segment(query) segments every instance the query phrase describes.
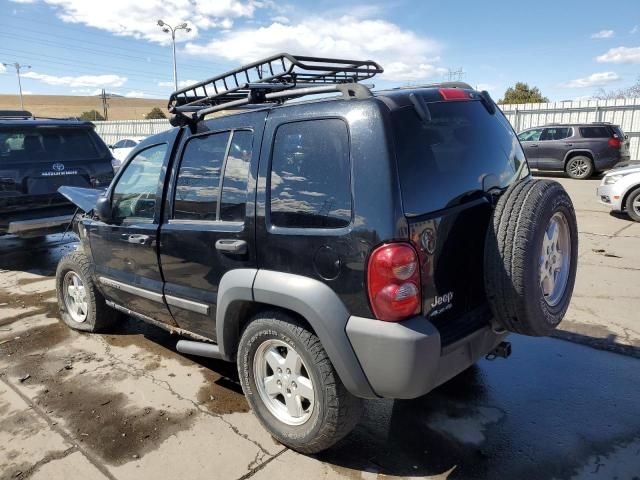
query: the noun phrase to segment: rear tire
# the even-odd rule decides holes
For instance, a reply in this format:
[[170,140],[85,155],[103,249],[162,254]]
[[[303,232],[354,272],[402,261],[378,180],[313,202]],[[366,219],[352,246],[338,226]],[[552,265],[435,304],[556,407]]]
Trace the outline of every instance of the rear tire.
[[498,324],[505,329],[517,333],[534,336],[544,336],[550,334],[557,326],[564,316],[571,300],[577,268],[578,240],[576,217],[571,200],[561,185],[553,181],[527,179],[512,185],[499,200],[486,236],[485,251],[485,286],[491,310]]
[[105,331],[123,317],[120,313],[108,307],[102,294],[97,290],[91,275],[92,268],[90,259],[81,251],[77,250],[66,254],[59,262],[56,273],[56,288],[60,315],[65,324],[75,330],[90,332]]
[[631,192],[627,198],[625,206],[627,212],[630,218],[637,222],[640,222],[640,188],[636,188],[635,190]]
[[[254,317],[243,332],[238,348],[238,371],[243,390],[250,405],[259,420],[275,439],[292,449],[305,454],[317,453],[330,447],[350,432],[358,422],[362,406],[361,400],[350,394],[340,380],[317,336],[304,324],[295,318],[278,311],[261,312]],[[297,363],[298,369],[291,367],[290,363]]]
[[581,155],[577,155],[570,158],[567,162],[565,168],[566,173],[572,178],[581,180],[590,178],[593,174],[595,169],[594,168],[593,162],[589,157]]

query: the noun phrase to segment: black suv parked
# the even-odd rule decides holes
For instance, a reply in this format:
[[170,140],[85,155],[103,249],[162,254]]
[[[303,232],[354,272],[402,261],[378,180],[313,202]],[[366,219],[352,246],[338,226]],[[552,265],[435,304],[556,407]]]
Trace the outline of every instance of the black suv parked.
[[[572,294],[578,254],[575,214],[570,199],[557,182],[532,179],[516,135],[489,95],[458,83],[373,92],[357,82],[383,71],[375,62],[295,57],[283,53],[174,93],[169,106],[179,127],[146,139],[133,151],[104,195],[78,188],[60,189],[88,212],[76,225],[81,247],[61,260],[56,274],[61,318],[72,328],[91,332],[109,327],[122,312],[190,338],[177,342],[178,351],[237,362],[241,385],[259,421],[282,443],[306,453],[324,450],[350,431],[357,421],[362,398],[416,398],[456,375],[487,354],[508,357],[509,345],[502,340],[509,331],[532,335],[548,335],[562,319]],[[282,103],[306,94],[340,92],[338,97]],[[236,107],[244,110],[205,120],[205,114]]]
[[29,112],[17,111],[2,111],[0,115],[0,235],[9,233],[28,238],[36,237],[62,230],[68,226],[76,207],[57,191],[60,186],[65,185],[85,187],[107,187],[114,176],[109,149],[95,132],[92,123],[69,119],[43,119],[33,117]]
[[629,161],[630,157],[629,150],[630,142],[619,126],[603,122],[586,124],[555,124],[529,129],[518,134],[531,168],[539,170],[554,171],[564,171],[571,177],[577,179],[586,179],[594,174],[611,168],[620,162]]

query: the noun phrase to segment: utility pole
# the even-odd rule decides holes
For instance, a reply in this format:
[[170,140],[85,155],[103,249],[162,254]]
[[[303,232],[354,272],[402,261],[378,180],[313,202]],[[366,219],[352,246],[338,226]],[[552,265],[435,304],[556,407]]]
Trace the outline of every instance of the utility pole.
[[463,71],[462,67],[461,67],[456,70],[448,69],[448,74],[447,72],[448,77],[448,81],[452,82],[453,81],[461,81],[462,78],[465,72]]
[[163,32],[167,33],[171,33],[172,41],[173,63],[173,73],[175,90],[178,90],[177,70],[176,57],[176,52],[175,39],[176,31],[183,29],[188,33],[192,30],[189,28],[187,23],[185,22],[175,27],[173,27],[162,20],[158,20],[157,25],[161,27]]
[[108,121],[108,106],[109,108],[108,100],[112,97],[109,97],[111,96],[106,94],[105,89],[102,89],[101,95],[103,111],[103,116],[106,122],[107,119]]
[[21,110],[24,110],[23,97],[21,83],[20,70],[23,69],[29,69],[32,67],[29,65],[22,65],[17,62],[12,63],[14,64],[3,63],[3,66],[8,67],[13,66],[15,69],[17,74],[19,89],[19,94],[20,100]]

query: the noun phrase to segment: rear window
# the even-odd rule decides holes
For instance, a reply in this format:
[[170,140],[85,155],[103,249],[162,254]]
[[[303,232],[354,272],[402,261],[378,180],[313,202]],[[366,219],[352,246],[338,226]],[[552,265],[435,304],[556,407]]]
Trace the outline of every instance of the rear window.
[[65,127],[0,127],[0,159],[7,161],[63,161],[92,159],[100,157],[90,130],[83,128],[63,128]]
[[611,133],[608,127],[604,126],[600,126],[598,127],[580,127],[580,133],[583,138],[607,138],[611,136]]
[[396,153],[405,215],[418,215],[457,205],[473,198],[478,193],[493,187],[506,188],[515,178],[516,174],[524,176],[528,173],[525,157],[518,140],[509,123],[499,110],[492,116],[480,101],[438,102],[428,104],[432,119],[428,123],[422,122],[411,106],[396,111],[392,114]]

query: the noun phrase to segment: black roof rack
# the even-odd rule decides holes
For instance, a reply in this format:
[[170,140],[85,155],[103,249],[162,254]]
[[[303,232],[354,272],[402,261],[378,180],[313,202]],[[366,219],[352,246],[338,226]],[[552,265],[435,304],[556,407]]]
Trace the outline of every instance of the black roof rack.
[[24,110],[0,110],[0,118],[7,119],[24,119],[31,118],[34,116],[31,112]]
[[171,94],[168,106],[169,111],[186,119],[184,113],[193,113],[192,120],[196,120],[216,111],[247,105],[270,102],[279,103],[306,95],[338,91],[350,97],[371,96],[369,90],[364,85],[354,85],[361,81],[370,79],[375,75],[383,72],[383,68],[375,62],[369,60],[365,61],[290,55],[286,53],[275,55],[181,89]]

